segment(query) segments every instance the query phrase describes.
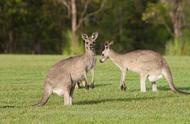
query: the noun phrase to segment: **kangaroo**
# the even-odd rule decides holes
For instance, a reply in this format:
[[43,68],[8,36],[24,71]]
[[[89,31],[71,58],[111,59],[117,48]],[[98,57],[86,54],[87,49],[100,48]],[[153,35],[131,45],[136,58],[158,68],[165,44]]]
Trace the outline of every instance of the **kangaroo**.
[[50,68],[46,77],[45,80],[43,88],[43,95],[41,99],[38,103],[37,105],[40,106],[42,106],[46,104],[48,100],[48,99],[52,93],[55,93],[60,96],[64,96],[64,105],[72,105],[72,100],[73,94],[75,87],[76,83],[80,81],[81,80],[87,80],[86,73],[94,67],[95,57],[94,48],[95,40],[97,39],[98,35],[98,33],[96,32],[94,33],[93,33],[91,37],[87,37],[89,36],[85,34],[82,34],[82,38],[84,39],[85,43],[85,52],[83,55],[72,57],[67,58],[58,62]]
[[165,59],[158,53],[151,50],[138,50],[134,51],[124,54],[120,54],[115,52],[114,50],[110,49],[110,47],[113,43],[113,41],[111,42],[106,42],[104,46],[104,49],[101,56],[100,61],[101,63],[105,62],[109,57],[113,62],[114,64],[118,66],[121,71],[121,73],[120,86],[121,90],[126,90],[125,79],[126,71],[131,70],[129,71],[137,72],[140,76],[140,86],[141,92],[146,92],[146,87],[145,83],[147,78],[152,84],[152,90],[153,92],[157,92],[157,86],[156,81],[157,81],[163,77],[165,78],[170,88],[173,92],[183,93],[186,94],[190,94],[188,93],[183,91],[179,91],[174,84],[173,81],[172,75],[169,67]]
[[[81,88],[80,84],[84,84],[82,85],[87,89],[96,87],[95,86],[94,84],[95,80],[95,73],[96,59],[96,55],[94,47],[95,43],[95,39],[93,42],[91,39],[89,39],[88,35],[84,34],[83,33],[82,37],[85,41],[85,49],[86,51],[90,49],[89,48],[86,46],[90,45],[90,48],[93,52],[92,57],[93,60],[90,66],[88,67],[90,67],[88,71],[91,71],[91,83],[89,83],[87,79],[87,75],[83,75],[85,76],[79,80],[76,84],[75,88]],[[98,34],[97,32],[96,32],[91,36],[92,40],[96,35],[97,38]]]

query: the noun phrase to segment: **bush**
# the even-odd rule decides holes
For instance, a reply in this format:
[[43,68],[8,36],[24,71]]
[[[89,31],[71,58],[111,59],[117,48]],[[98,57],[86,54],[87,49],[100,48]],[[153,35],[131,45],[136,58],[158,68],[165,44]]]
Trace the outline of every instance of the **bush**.
[[169,41],[166,45],[166,54],[169,55],[179,55],[177,56],[184,55],[190,55],[190,39],[188,38],[180,38],[182,39],[177,39],[173,41]]
[[83,41],[79,38],[78,39],[79,45],[77,47],[73,47],[73,45],[71,45],[72,41],[72,35],[71,31],[67,31],[66,36],[65,34],[66,39],[66,43],[63,50],[63,54],[68,55],[75,55],[82,54],[84,51],[84,45]]

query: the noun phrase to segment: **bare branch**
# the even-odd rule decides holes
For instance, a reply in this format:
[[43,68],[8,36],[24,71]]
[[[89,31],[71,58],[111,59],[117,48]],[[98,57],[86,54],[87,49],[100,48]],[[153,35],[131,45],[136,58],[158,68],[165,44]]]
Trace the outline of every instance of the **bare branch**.
[[70,17],[71,13],[71,9],[70,0],[57,0],[58,2],[64,5],[67,9],[68,13],[68,17]]
[[169,32],[171,36],[174,37],[174,34],[171,29],[166,23],[167,22],[163,21],[163,25],[165,26],[167,31],[168,31],[168,34]]
[[68,9],[69,6],[68,1],[64,0],[56,0],[66,6]]
[[87,0],[85,3],[83,11],[80,16],[77,27],[77,29],[80,28],[83,22],[84,15],[86,14],[88,8],[89,2],[89,0]]
[[[81,27],[82,23],[87,19],[90,17],[93,16],[99,13],[99,12],[101,12],[103,9],[105,4],[105,0],[103,0],[98,10],[95,11],[90,13],[86,14],[86,16],[84,16],[87,10],[87,8],[89,3],[87,3],[85,5],[83,13],[81,14],[82,15],[81,18],[79,19],[79,22],[77,26],[77,29],[79,29]],[[88,1],[89,2],[89,1]],[[85,7],[86,7],[86,8]],[[83,15],[82,15],[83,14]]]
[[87,11],[88,6],[89,4],[89,0],[87,0],[85,3],[84,9],[82,13],[81,14],[81,18],[83,18]]

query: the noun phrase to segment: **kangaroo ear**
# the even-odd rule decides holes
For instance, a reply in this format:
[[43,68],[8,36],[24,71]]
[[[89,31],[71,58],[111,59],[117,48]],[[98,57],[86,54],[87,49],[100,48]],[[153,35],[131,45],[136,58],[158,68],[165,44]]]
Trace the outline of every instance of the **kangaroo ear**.
[[93,40],[96,40],[98,36],[98,32],[94,32],[91,37]]
[[81,36],[83,40],[87,40],[88,39],[88,35],[86,34],[82,34]]
[[115,41],[111,41],[109,44],[109,46],[113,44],[114,42]]

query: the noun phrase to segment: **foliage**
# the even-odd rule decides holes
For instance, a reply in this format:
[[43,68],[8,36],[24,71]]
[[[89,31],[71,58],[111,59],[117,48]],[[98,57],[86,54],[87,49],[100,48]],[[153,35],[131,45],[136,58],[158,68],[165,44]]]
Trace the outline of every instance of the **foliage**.
[[166,46],[166,54],[169,55],[179,55],[177,56],[184,55],[190,55],[190,45],[189,38],[184,38],[182,39],[175,40],[173,41],[169,41]]
[[[49,68],[57,61],[68,56],[52,56],[47,55],[43,56],[41,55],[37,56],[31,55],[0,55],[1,60],[0,63],[0,109],[0,123],[4,124],[11,123],[17,124],[36,123],[48,124],[57,123],[77,124],[92,123],[100,124],[105,123],[120,123],[124,124],[128,123],[137,124],[145,124],[149,123],[160,124],[160,123],[167,124],[176,123],[174,124],[189,123],[190,121],[190,112],[188,108],[190,108],[190,95],[181,95],[171,92],[165,80],[158,81],[158,93],[152,93],[150,82],[146,82],[148,87],[147,93],[140,93],[139,84],[139,76],[134,73],[128,72],[126,79],[128,89],[124,92],[119,89],[120,70],[109,61],[103,64],[97,63],[95,88],[91,90],[87,91],[84,89],[76,89],[74,93],[73,106],[69,106],[67,107],[63,105],[63,98],[56,95],[51,96],[46,106],[40,107],[30,106],[38,101],[42,94],[42,89],[44,77],[45,77]],[[190,57],[166,57],[170,65],[176,86],[182,90],[186,90],[190,91],[189,87],[190,77],[189,69],[190,67]]]
[[[155,25],[162,25],[164,26],[166,31],[170,34],[170,38],[167,40],[168,39],[164,39],[167,41],[166,46],[166,54],[171,55],[189,55],[190,51],[189,53],[190,48],[189,43],[190,38],[189,37],[189,30],[187,26],[189,23],[189,8],[190,2],[186,1],[188,0],[181,1],[180,7],[182,8],[180,11],[181,15],[178,17],[183,21],[182,25],[179,21],[176,20],[176,22],[173,17],[174,17],[173,13],[177,13],[175,9],[176,6],[173,4],[177,4],[175,2],[179,0],[173,1],[168,0],[164,0],[156,3],[149,3],[147,7],[145,12],[143,13],[143,17],[142,19],[149,23],[151,23]],[[180,34],[178,38],[178,36],[175,31],[175,30],[179,30],[177,31],[183,34],[181,36]],[[174,29],[176,28],[176,24],[177,24],[181,27],[178,29]]]
[[[79,41],[79,49],[77,49],[75,53],[81,53],[83,48],[80,36],[81,33],[86,33],[90,34],[93,32],[98,31],[99,35],[96,46],[97,53],[101,52],[102,47],[104,40],[114,40],[114,49],[120,52],[125,52],[140,49],[150,49],[158,51],[161,53],[167,52],[168,47],[173,45],[168,45],[175,41],[173,34],[173,28],[170,14],[172,6],[167,2],[160,2],[160,0],[111,0],[113,1],[106,0],[104,5],[101,11],[88,17],[88,15],[99,9],[103,0],[94,0],[90,1],[86,0],[77,0],[76,4],[77,8],[77,23],[79,26],[76,33]],[[68,8],[59,2],[64,0],[0,0],[0,53],[21,53],[44,54],[67,54],[72,53],[73,49],[71,43],[73,40],[70,33],[72,33],[70,16],[68,12]],[[182,4],[183,10],[183,21],[184,25],[182,31],[183,36],[188,39],[183,41],[188,42],[189,33],[190,15],[189,7],[190,3],[188,0],[184,0]],[[88,6],[85,11],[85,6],[88,2]],[[85,19],[80,23],[80,18]],[[169,0],[161,0],[165,1]]]
[[[101,51],[101,47],[103,42],[106,40],[114,40],[114,46],[113,46],[116,50],[121,52],[125,52],[137,49],[152,49],[158,51],[162,53],[164,52],[164,45],[166,40],[164,39],[168,39],[169,35],[165,29],[163,29],[163,26],[159,26],[151,24],[148,23],[143,20],[142,19],[142,15],[145,10],[146,7],[148,2],[145,0],[146,1],[138,0],[134,1],[130,0],[128,1],[124,0],[119,2],[118,1],[108,2],[104,12],[96,16],[96,18],[92,18],[95,20],[91,20],[96,27],[100,27],[98,29],[101,35],[100,37],[101,41],[98,44],[99,51]],[[87,28],[91,28],[90,24]]]
[[[83,53],[84,51],[84,44],[81,38],[78,38],[79,42],[79,46],[77,48],[73,48],[71,45],[72,35],[71,31],[67,31],[67,33],[65,33],[66,41],[65,46],[63,50],[63,54],[66,55],[78,55]],[[74,49],[76,50],[73,50]]]
[[[56,9],[57,5],[50,0],[37,0],[39,1],[33,0],[29,0],[25,1],[19,0],[16,1],[12,0],[8,0],[4,1],[1,1],[1,10],[2,17],[0,23],[1,27],[2,27],[0,31],[4,33],[0,34],[1,43],[1,47],[0,48],[1,52],[14,53],[56,53],[60,53],[62,49],[62,38],[61,33],[63,24],[62,19],[63,17],[55,15],[63,13],[63,10],[59,9],[62,7],[60,7]],[[11,32],[12,36],[9,36]]]
[[156,24],[165,24],[170,25],[167,23],[171,23],[171,20],[168,18],[170,18],[169,13],[170,15],[169,11],[169,7],[170,8],[168,3],[163,3],[160,2],[156,3],[148,3],[147,7],[144,13],[143,14],[143,15],[142,19],[148,22],[150,22]]

